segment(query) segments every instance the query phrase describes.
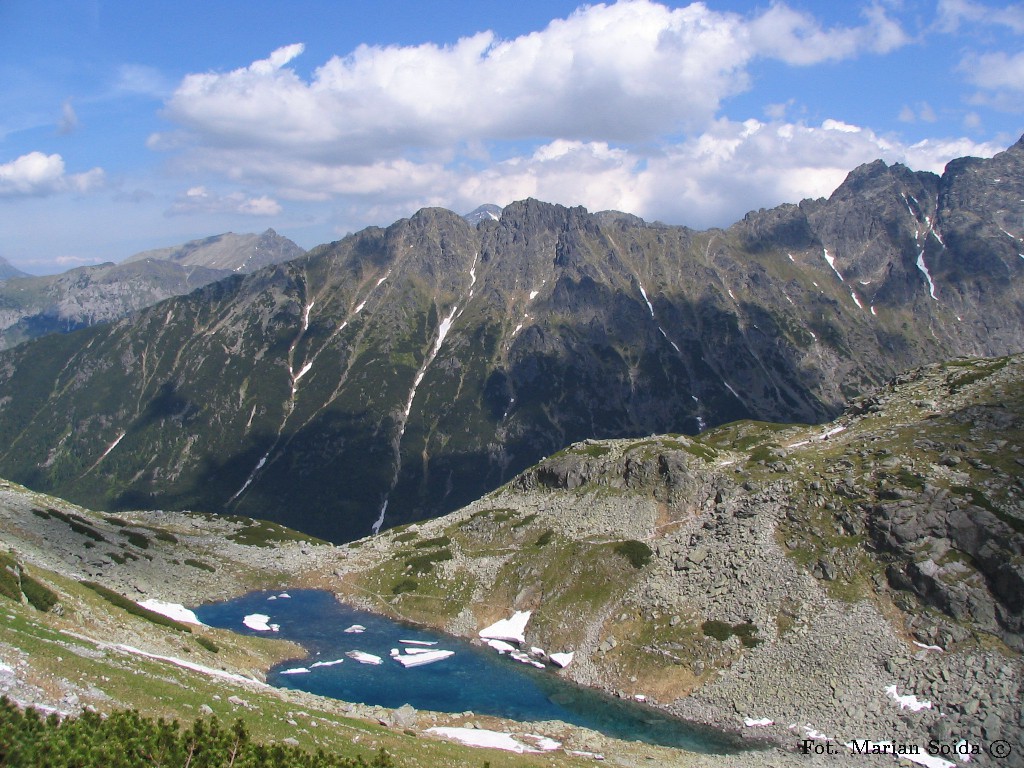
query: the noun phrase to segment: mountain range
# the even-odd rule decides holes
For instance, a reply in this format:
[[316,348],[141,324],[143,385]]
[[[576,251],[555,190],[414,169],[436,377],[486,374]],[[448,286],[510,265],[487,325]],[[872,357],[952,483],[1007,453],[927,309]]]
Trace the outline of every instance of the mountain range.
[[448,210],[427,208],[386,228],[369,228],[293,260],[225,279],[104,326],[33,341],[0,355],[0,475],[99,508],[199,508],[271,519],[337,542],[443,514],[499,486],[533,463],[580,439],[698,432],[737,419],[816,423],[835,417],[849,400],[911,367],[960,355],[1000,355],[1020,350],[1024,332],[1024,139],[991,159],[964,158],[951,162],[941,176],[879,161],[855,169],[831,197],[752,212],[731,227],[700,232],[612,211],[594,213],[528,199],[472,223]]
[[76,268],[58,275],[30,276],[0,261],[0,350],[53,332],[66,332],[122,318],[134,311],[173,296],[177,296],[236,273],[247,273],[277,262],[301,256],[305,251],[290,240],[269,229],[260,235],[227,233],[173,247],[139,253],[117,264],[111,263]]

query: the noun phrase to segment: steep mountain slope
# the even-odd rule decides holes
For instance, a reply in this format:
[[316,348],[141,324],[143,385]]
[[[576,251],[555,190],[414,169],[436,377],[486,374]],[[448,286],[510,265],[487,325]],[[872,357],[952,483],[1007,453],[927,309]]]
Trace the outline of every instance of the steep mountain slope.
[[942,177],[876,163],[855,170],[831,198],[752,213],[730,229],[705,232],[644,222],[630,215],[522,201],[474,227],[449,210],[426,209],[385,229],[372,228],[316,249],[306,257],[215,284],[111,326],[19,347],[0,356],[0,471],[21,482],[103,508],[150,507],[225,510],[276,520],[336,541],[451,510],[496,487],[535,461],[579,439],[697,431],[738,418],[814,422],[831,418],[855,395],[909,367],[959,354],[992,355],[1018,351],[1024,334],[1021,182],[1024,140],[991,160],[956,161]]
[[173,296],[183,295],[197,288],[236,273],[248,273],[268,265],[300,256],[305,252],[292,242],[270,229],[262,234],[237,235],[229,233],[175,247],[137,254],[118,264],[107,264],[77,268],[61,274],[38,277],[19,273],[0,285],[0,350],[51,333],[66,332],[122,318],[134,311]]
[[387,532],[352,548],[336,590],[369,607],[469,635],[514,611],[532,611],[523,646],[576,652],[566,673],[580,681],[656,700],[682,714],[738,724],[745,719],[773,721],[764,729],[792,748],[813,729],[842,745],[855,739],[925,745],[932,739],[949,747],[962,739],[985,748],[1004,738],[1017,765],[1024,754],[1019,702],[1024,689],[1024,482],[1024,357],[960,361],[914,370],[854,403],[837,422],[815,427],[739,421],[699,435],[578,443],[535,466],[494,493],[448,516]]
[[[188,718],[203,710],[245,719],[264,737],[349,750],[384,745],[412,765],[478,765],[483,760],[418,737],[424,726],[465,721],[465,716],[413,712],[411,722],[388,710],[350,705],[246,682],[295,649],[204,627],[168,627],[80,582],[91,579],[134,600],[152,599],[193,604],[258,588],[323,587],[371,609],[469,635],[515,611],[531,611],[522,646],[575,652],[563,675],[628,696],[640,695],[675,713],[775,738],[779,749],[742,755],[703,756],[618,742],[556,723],[487,726],[549,735],[577,749],[605,752],[609,763],[678,766],[863,765],[872,743],[941,748],[959,764],[971,749],[971,765],[1018,765],[1024,752],[1019,703],[1024,692],[1024,483],[1024,357],[959,361],[913,370],[854,402],[836,422],[814,426],[737,421],[692,437],[677,435],[575,443],[460,511],[335,548],[272,524],[237,517],[170,512],[100,514],[0,481],[0,557],[26,601],[0,600],[0,687],[21,701],[47,703],[64,710],[135,706],[150,714]],[[550,753],[541,760],[488,758],[496,765],[581,765],[570,755]],[[41,601],[32,581],[55,593],[58,604]]]

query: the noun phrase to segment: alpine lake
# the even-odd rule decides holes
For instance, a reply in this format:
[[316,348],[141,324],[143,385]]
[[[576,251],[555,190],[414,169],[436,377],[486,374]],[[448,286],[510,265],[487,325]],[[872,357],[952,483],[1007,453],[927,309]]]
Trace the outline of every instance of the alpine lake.
[[[676,718],[650,706],[618,698],[565,681],[551,669],[540,669],[513,660],[490,649],[439,632],[396,621],[339,603],[330,592],[317,590],[297,590],[285,592],[255,592],[230,601],[201,606],[194,611],[204,624],[246,634],[273,635],[300,644],[308,653],[307,658],[286,661],[269,670],[266,681],[273,686],[295,689],[339,700],[393,708],[408,704],[418,709],[450,713],[469,712],[526,722],[559,720],[616,738],[712,754],[732,754],[764,746],[729,733]],[[419,648],[454,651],[453,655],[438,662],[407,668],[390,657],[393,649]],[[380,663],[363,663],[345,654],[355,652],[380,657]],[[252,616],[261,617],[248,622],[258,626],[263,616],[267,628],[253,629],[244,622]]]

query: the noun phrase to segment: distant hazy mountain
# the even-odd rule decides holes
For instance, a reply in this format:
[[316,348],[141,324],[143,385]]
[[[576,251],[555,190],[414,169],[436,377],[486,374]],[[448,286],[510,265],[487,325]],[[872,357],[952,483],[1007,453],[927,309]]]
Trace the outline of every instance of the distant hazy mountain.
[[27,276],[27,273],[23,272],[12,265],[4,258],[0,256],[0,281],[15,277],[20,277]]
[[0,350],[52,332],[66,332],[121,318],[132,312],[170,297],[188,293],[207,284],[234,274],[252,272],[267,265],[302,255],[304,251],[293,242],[270,229],[261,234],[238,235],[229,233],[172,247],[136,254],[120,264],[109,263],[74,269],[61,274],[36,277],[19,273],[0,283]]
[[260,234],[243,234],[227,233],[189,242],[179,246],[141,252],[126,259],[125,263],[149,260],[162,260],[181,265],[199,266],[222,271],[249,273],[266,266],[290,260],[303,255],[304,251],[292,241],[279,235],[271,228]]
[[964,158],[950,163],[942,176],[876,162],[855,169],[831,197],[752,212],[730,228],[699,232],[614,212],[598,213],[528,200],[506,205],[499,219],[472,224],[450,210],[425,209],[384,229],[369,228],[289,262],[209,286],[80,335],[43,339],[0,354],[0,475],[93,506],[204,509],[268,518],[337,541],[449,511],[508,481],[517,472],[579,439],[696,432],[735,419],[815,423],[835,417],[849,399],[912,367],[961,355],[996,356],[1024,348],[1024,140],[990,159]]

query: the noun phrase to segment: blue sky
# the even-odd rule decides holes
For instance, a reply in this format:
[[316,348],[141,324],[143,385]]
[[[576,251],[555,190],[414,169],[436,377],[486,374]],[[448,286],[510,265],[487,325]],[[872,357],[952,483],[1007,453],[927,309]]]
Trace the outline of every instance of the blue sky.
[[77,0],[1,0],[0,5],[0,255],[29,273],[55,272],[226,231],[247,232],[273,228],[307,248],[372,224],[386,225],[429,204],[466,212],[484,202],[503,204],[529,196],[593,210],[615,208],[662,221],[701,228],[730,224],[749,210],[829,194],[855,165],[879,158],[937,172],[954,156],[994,154],[1015,142],[1024,131],[1024,4],[984,0],[882,0],[845,2],[721,0],[694,4],[637,0],[587,6],[557,0],[508,2],[334,2]]

